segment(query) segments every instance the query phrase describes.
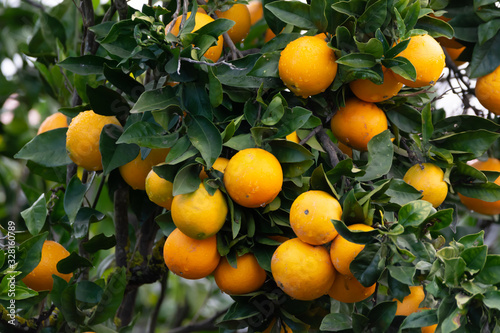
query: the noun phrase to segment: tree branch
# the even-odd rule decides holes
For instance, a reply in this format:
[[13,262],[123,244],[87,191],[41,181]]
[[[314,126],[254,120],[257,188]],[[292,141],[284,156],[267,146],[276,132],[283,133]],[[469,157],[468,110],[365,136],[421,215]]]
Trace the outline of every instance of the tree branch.
[[160,295],[152,314],[150,319],[149,326],[149,333],[154,333],[156,328],[157,320],[161,306],[165,297],[166,290],[167,290],[168,277],[169,275],[167,271],[162,277],[161,282],[160,280],[161,288]]
[[181,333],[198,332],[208,330],[214,330],[218,328],[214,325],[216,319],[220,317],[222,315],[227,312],[227,308],[219,311],[213,315],[213,316],[201,321],[187,325],[188,326],[180,327],[169,330],[169,333]]
[[322,125],[321,125],[317,127],[320,127],[317,133],[318,137],[319,140],[322,146],[328,154],[332,167],[335,167],[339,162],[339,160],[337,154],[337,149],[339,150],[337,146],[332,142],[330,138],[326,133]]

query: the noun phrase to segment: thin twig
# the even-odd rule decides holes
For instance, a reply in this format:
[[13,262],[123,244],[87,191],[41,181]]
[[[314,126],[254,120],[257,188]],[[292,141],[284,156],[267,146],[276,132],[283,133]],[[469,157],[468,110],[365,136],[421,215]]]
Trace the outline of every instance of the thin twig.
[[21,1],[25,2],[30,5],[34,7],[38,8],[42,10],[42,12],[45,12],[45,7],[40,3],[30,0],[23,0]]
[[322,146],[325,150],[329,157],[330,163],[334,168],[339,162],[339,160],[337,155],[337,151],[338,147],[332,142],[330,138],[326,133],[323,127],[321,125],[321,127],[318,131],[317,135],[320,142]]
[[105,183],[106,177],[107,176],[103,175],[97,191],[96,195],[94,199],[94,201],[91,207],[93,209],[97,208],[96,207],[100,196]]
[[317,126],[319,127],[314,128],[306,137],[299,142],[300,145],[304,145],[307,141],[317,134],[322,128],[322,126]]
[[180,57],[179,60],[185,61],[191,63],[205,65],[213,67],[221,65],[225,65],[229,67],[233,70],[243,70],[246,68],[241,68],[234,66],[234,65],[223,60],[220,60],[214,63],[210,63],[205,61],[199,61],[189,58],[184,57]]
[[174,329],[169,330],[169,333],[184,333],[197,332],[211,330],[217,329],[216,328],[214,324],[216,319],[220,317],[222,315],[227,312],[228,309],[224,309],[219,311],[212,316],[202,321],[191,324],[183,327],[179,327]]
[[160,310],[162,304],[165,297],[167,287],[168,277],[169,275],[167,271],[162,277],[161,282],[160,280],[161,289],[160,293],[159,298],[156,304],[150,319],[149,326],[149,333],[154,333],[156,328],[157,320]]

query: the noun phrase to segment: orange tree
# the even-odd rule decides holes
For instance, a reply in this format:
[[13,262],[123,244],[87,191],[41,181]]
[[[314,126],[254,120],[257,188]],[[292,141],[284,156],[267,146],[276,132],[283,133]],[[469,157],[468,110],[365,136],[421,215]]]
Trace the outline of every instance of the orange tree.
[[[18,143],[5,148],[5,162],[27,161],[22,177],[1,175],[7,207],[2,216],[3,247],[0,253],[2,331],[55,332],[206,331],[233,332],[241,328],[250,332],[473,332],[498,330],[500,269],[495,234],[500,193],[498,167],[483,168],[468,161],[500,158],[498,147],[500,125],[497,118],[499,85],[494,79],[500,65],[500,11],[497,0],[359,0],[263,1],[263,14],[241,41],[228,38],[235,21],[217,16],[231,8],[235,1],[169,1],[135,10],[121,0],[97,5],[85,0],[78,2],[65,1],[52,8],[32,3],[16,8],[0,7],[0,24],[16,32],[20,23],[29,43],[5,32],[1,39],[20,45],[24,67],[10,79],[0,75],[1,103],[9,96],[23,103],[25,116],[38,98],[49,101],[44,114],[59,112],[66,116],[69,125],[38,133],[25,122],[17,131],[6,125],[5,139]],[[435,108],[442,86],[463,102],[457,113]],[[44,277],[51,289],[33,287],[41,265],[56,267],[59,274]],[[45,256],[41,249],[46,240],[55,240],[70,252],[62,256]],[[186,299],[195,297],[202,293],[201,312],[194,313]],[[154,166],[147,156],[160,151],[165,152]],[[477,87],[480,104],[475,101],[474,81],[485,76]],[[190,279],[208,281],[201,289]],[[212,288],[216,282],[229,298]],[[38,85],[35,91],[22,88],[34,83]],[[0,48],[2,59],[11,56]],[[146,289],[154,282],[160,289]],[[459,67],[454,61],[468,62]]]

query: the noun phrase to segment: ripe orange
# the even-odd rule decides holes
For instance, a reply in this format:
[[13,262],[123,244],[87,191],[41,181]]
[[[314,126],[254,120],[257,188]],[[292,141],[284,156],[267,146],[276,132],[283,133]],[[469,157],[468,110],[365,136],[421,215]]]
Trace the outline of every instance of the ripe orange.
[[296,143],[300,143],[300,139],[297,134],[295,130],[294,132],[293,132],[285,137],[286,139],[287,140],[292,141]]
[[496,115],[500,115],[500,65],[491,73],[484,76],[478,78],[475,89],[476,96],[480,103],[487,109],[491,112],[495,113]]
[[[281,324],[280,333],[294,333],[286,323],[282,321]],[[270,324],[262,333],[271,333],[272,330],[276,322],[276,318],[273,318],[273,319]]]
[[276,250],[273,255],[271,263],[271,269],[273,277],[277,284],[285,293],[294,298],[300,300],[313,300],[320,297],[328,292],[334,281],[336,273],[331,262],[327,250],[322,246],[314,246],[303,242],[297,238],[293,238],[282,243]]
[[401,82],[410,87],[417,88],[436,84],[445,66],[445,55],[439,43],[434,38],[427,34],[424,35],[414,36],[411,39],[406,49],[404,50],[398,55],[407,58],[412,63],[416,70],[416,81],[407,80],[396,74],[396,78]]
[[173,183],[165,179],[160,177],[154,170],[151,170],[146,178],[145,185],[145,189],[148,196],[150,200],[156,204],[169,210],[171,209],[173,198]]
[[345,107],[340,107],[331,120],[331,128],[334,135],[340,142],[355,149],[362,151],[367,151],[368,142],[375,136],[388,129],[387,118],[384,112],[373,103],[364,102],[356,98],[350,98],[345,103]]
[[445,48],[448,54],[453,61],[457,67],[460,66],[466,62],[462,61],[459,61],[457,60],[461,53],[465,50],[465,46],[464,46],[460,48],[451,48],[447,47]]
[[290,211],[290,225],[295,233],[302,241],[312,245],[319,245],[327,243],[334,239],[338,234],[331,221],[332,219],[336,220],[340,220],[342,216],[342,208],[338,201],[333,196],[326,192],[317,190],[310,190],[299,195],[292,204]]
[[112,116],[104,116],[96,114],[91,109],[80,113],[73,118],[68,128],[66,139],[66,148],[69,156],[75,164],[84,168],[89,171],[97,171],[102,170],[102,158],[99,148],[99,144],[101,132],[104,126],[109,124],[113,124],[122,127],[116,117]]
[[[221,34],[218,38],[216,45],[212,46],[205,52],[204,56],[209,59],[215,62],[220,58],[222,52],[223,46],[223,38]],[[215,21],[208,15],[203,13],[197,12],[195,18],[195,26],[192,32],[195,32],[202,27],[210,22]],[[181,21],[182,17],[180,15],[176,20],[171,32],[171,33],[177,36],[179,32],[179,28]],[[186,19],[190,17],[191,13],[192,12],[188,12]]]
[[[360,252],[364,249],[365,245],[350,242],[344,238],[339,234],[332,242],[330,249],[330,254],[332,262],[336,270],[340,273],[349,277],[353,277],[349,267],[351,263]],[[348,226],[349,230],[364,231],[370,231],[374,229],[372,227],[364,224],[356,224]]]
[[237,44],[241,42],[248,34],[251,26],[251,18],[249,10],[245,4],[234,4],[227,10],[222,12],[220,11],[215,11],[216,15],[220,18],[225,18],[234,21],[235,25],[230,29],[227,32],[233,43]]
[[213,195],[210,195],[205,188],[204,184],[200,183],[199,188],[193,192],[174,196],[171,207],[171,214],[173,221],[177,228],[189,237],[197,239],[206,239],[217,233],[222,227],[227,216],[228,208],[225,197],[218,188]]
[[226,257],[222,258],[214,273],[215,281],[220,290],[230,295],[239,295],[253,292],[259,289],[264,283],[267,276],[265,270],[259,266],[257,260],[253,254],[248,253],[237,257],[237,268],[233,268],[229,263]]
[[41,123],[39,128],[37,134],[39,134],[58,128],[63,128],[68,127],[67,118],[64,114],[58,112],[49,116]]
[[281,166],[275,156],[265,150],[258,148],[249,148],[240,151],[233,156],[226,167],[223,180],[228,194],[237,203],[242,206],[250,208],[263,207],[274,200],[281,190],[283,182],[283,174]]
[[[479,199],[467,197],[458,193],[460,200],[468,209],[473,210],[481,214],[490,215],[495,215],[500,214],[500,200],[493,202],[489,202]],[[493,158],[489,158],[485,161],[476,160],[469,164],[478,170],[485,171],[500,171],[500,160]],[[500,176],[495,181],[496,184],[500,185]]]
[[301,97],[306,98],[309,96],[318,94],[326,90],[332,84],[337,72],[337,66],[335,52],[330,48],[325,40],[312,36],[303,36],[289,43],[281,53],[278,68],[280,77],[283,82],[292,92]]
[[370,102],[375,103],[384,101],[398,94],[402,87],[404,83],[399,82],[396,77],[394,73],[390,69],[384,68],[383,73],[383,84],[376,84],[371,81],[367,79],[360,79],[350,82],[349,85],[352,92],[360,99],[366,102]]
[[61,260],[69,256],[70,254],[62,245],[53,241],[46,240],[42,247],[41,259],[38,265],[27,275],[22,279],[23,283],[30,288],[36,291],[48,290],[51,291],[53,287],[53,279],[52,275],[55,275],[69,282],[73,275],[72,273],[66,274],[60,273],[57,269],[57,263]]
[[352,148],[346,145],[339,141],[338,144],[339,149],[345,154],[352,158],[353,154]]
[[146,178],[154,166],[160,163],[164,162],[167,155],[170,150],[171,149],[167,148],[162,149],[152,149],[146,158],[142,159],[140,151],[135,159],[131,161],[126,164],[119,167],[120,174],[123,178],[133,189],[138,190],[145,190],[146,183],[145,185]]
[[440,206],[447,196],[448,190],[448,184],[443,180],[444,176],[442,169],[431,163],[414,164],[406,173],[403,178],[404,181],[409,184],[422,193],[422,199],[431,203],[434,208]]
[[[226,167],[229,161],[228,159],[223,157],[218,157],[214,163],[213,162],[212,168],[223,173],[224,173]],[[203,180],[209,177],[205,171],[204,166],[201,172],[200,170],[199,178],[202,180]]]
[[420,303],[424,300],[425,296],[424,289],[423,291],[423,286],[419,285],[420,286],[410,286],[410,294],[405,297],[402,302],[395,299],[393,300],[397,301],[397,308],[396,315],[407,316],[417,311],[419,308]]
[[251,25],[253,25],[259,21],[263,18],[263,9],[262,2],[259,0],[252,0],[248,3],[247,7],[249,11],[251,20]]
[[353,303],[362,301],[369,297],[374,293],[376,287],[376,283],[369,287],[364,287],[356,278],[339,274],[337,274],[334,282],[328,293],[330,297],[338,301],[346,303]]
[[267,28],[265,33],[264,40],[266,42],[267,42],[274,38],[275,36],[276,38],[276,34],[269,28]]
[[189,237],[184,234],[177,228],[169,235],[165,243],[163,253],[165,263],[171,272],[186,279],[201,279],[211,274],[217,266],[220,260],[220,256],[217,250],[217,241],[215,235],[205,239],[201,240],[194,239]]

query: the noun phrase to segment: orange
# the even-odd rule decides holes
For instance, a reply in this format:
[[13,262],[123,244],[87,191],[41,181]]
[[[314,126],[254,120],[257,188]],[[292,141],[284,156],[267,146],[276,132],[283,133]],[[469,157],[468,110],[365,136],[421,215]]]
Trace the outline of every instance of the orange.
[[38,130],[37,134],[39,134],[58,128],[63,128],[68,127],[67,118],[64,114],[57,112],[47,117],[41,124]]
[[276,38],[276,34],[274,34],[274,32],[269,28],[267,28],[265,33],[264,40],[266,42],[267,42],[274,38],[275,36]]
[[[336,270],[340,273],[349,277],[354,277],[349,267],[351,263],[362,250],[364,249],[365,245],[361,244],[353,243],[347,240],[340,235],[339,235],[331,242],[330,253],[331,259],[334,266]],[[348,226],[349,230],[354,231],[370,231],[374,229],[367,225],[363,224],[356,224]]]
[[248,253],[241,256],[238,256],[236,260],[237,264],[237,268],[233,268],[229,263],[226,257],[222,258],[219,264],[213,274],[217,285],[221,291],[231,295],[239,295],[253,292],[259,289],[264,283],[267,276],[265,270],[259,266],[257,260],[253,254]]
[[396,74],[396,78],[407,86],[416,88],[433,85],[437,82],[445,66],[445,56],[443,50],[438,42],[434,38],[427,34],[416,36],[411,37],[410,41],[406,49],[401,52],[398,56],[404,57],[410,61],[416,70],[416,81],[407,80]]
[[300,139],[297,134],[295,130],[294,132],[293,132],[285,137],[286,139],[287,140],[292,141],[296,143],[300,143]]
[[448,184],[443,180],[444,176],[442,169],[431,163],[414,164],[406,173],[403,178],[404,181],[409,184],[422,193],[422,199],[431,203],[434,208],[440,206],[447,196],[448,190]]
[[[212,46],[205,52],[204,56],[209,59],[215,62],[220,58],[222,52],[223,46],[223,38],[221,34],[218,38],[216,45]],[[195,32],[202,27],[207,24],[214,21],[209,15],[203,13],[197,12],[195,18],[195,26],[192,32]],[[171,33],[177,36],[179,32],[179,28],[182,17],[183,16],[179,16],[176,21],[171,31]],[[188,12],[186,19],[190,17],[191,13],[192,12]]]
[[[437,324],[433,324],[435,325],[432,325],[424,327],[421,328],[421,332],[424,333],[434,333],[437,327]],[[423,311],[421,310],[427,310],[431,308],[420,308],[416,311],[419,312]]]
[[201,279],[211,274],[216,268],[220,260],[220,256],[217,250],[217,241],[215,235],[203,240],[199,240],[188,237],[177,228],[169,235],[164,245],[164,249],[163,253],[165,263],[171,272],[186,279]]
[[[228,159],[223,157],[218,157],[214,163],[213,162],[212,168],[223,173],[224,173],[226,167],[229,161]],[[200,172],[199,177],[202,181],[203,180],[209,177],[205,171],[204,166],[201,172]]]
[[234,4],[227,10],[222,12],[220,11],[215,11],[216,15],[220,18],[225,18],[233,21],[236,23],[227,32],[231,40],[236,44],[240,43],[248,34],[251,26],[251,18],[249,10],[245,4]]
[[283,174],[281,166],[275,156],[265,150],[258,148],[249,148],[240,151],[232,157],[226,167],[223,180],[228,194],[238,204],[245,207],[252,208],[263,207],[274,200],[281,190],[283,182]]
[[96,114],[91,109],[80,113],[73,118],[68,128],[66,139],[66,148],[69,156],[75,164],[84,168],[89,171],[98,171],[103,170],[101,154],[99,148],[99,144],[101,132],[104,126],[109,124],[113,124],[122,127],[116,117],[112,116],[104,116]]
[[57,263],[61,260],[69,256],[70,254],[62,245],[54,241],[46,240],[42,247],[41,259],[38,265],[27,275],[22,279],[23,283],[30,288],[36,291],[48,290],[51,291],[53,287],[53,279],[52,275],[55,275],[63,279],[67,282],[69,282],[73,275],[73,273],[66,274],[60,273],[57,269]]
[[475,89],[476,96],[480,103],[487,109],[491,112],[495,113],[496,115],[500,115],[500,65],[491,73],[484,76],[478,78]]
[[[467,197],[458,193],[460,200],[468,209],[473,210],[481,214],[490,215],[495,215],[500,214],[500,200],[493,202],[489,202],[474,198]],[[500,160],[493,158],[489,158],[485,161],[476,160],[470,163],[470,165],[479,170],[484,171],[500,171]],[[500,176],[495,181],[496,184],[500,185]]]
[[272,257],[271,264],[271,269],[273,277],[279,287],[287,294],[293,298],[300,300],[313,300],[320,297],[328,292],[334,281],[336,273],[331,262],[327,250],[322,246],[314,246],[303,242],[297,238],[293,238],[282,243],[275,251]]
[[218,188],[213,195],[209,194],[203,183],[200,183],[199,188],[193,192],[174,196],[171,207],[171,213],[173,221],[177,228],[188,236],[197,239],[204,239],[216,234],[222,227],[227,216],[228,208],[225,197]]
[[457,67],[462,65],[466,62],[462,61],[459,61],[457,60],[461,53],[465,50],[465,46],[464,46],[460,48],[453,48],[447,47],[445,48],[448,54],[453,61]]
[[290,211],[290,225],[297,236],[304,242],[314,245],[320,245],[329,242],[335,238],[338,233],[330,220],[340,220],[342,216],[342,208],[338,201],[333,196],[326,192],[317,190],[310,190],[299,195],[292,204]]
[[[281,320],[281,324],[280,333],[293,333],[293,332],[287,324],[282,321]],[[271,333],[272,330],[276,322],[276,318],[273,318],[273,319],[268,327],[262,332],[265,333]]]
[[383,84],[376,84],[371,81],[367,79],[360,79],[350,82],[349,86],[352,92],[360,99],[366,102],[370,102],[375,103],[384,101],[398,94],[402,87],[404,83],[399,82],[394,73],[390,69],[384,68],[383,73]]
[[374,293],[376,287],[376,283],[369,287],[364,287],[356,278],[339,274],[337,274],[334,282],[328,293],[330,297],[338,301],[346,303],[353,303],[362,301],[369,297]]
[[126,164],[119,167],[120,174],[123,178],[133,189],[138,190],[145,190],[145,184],[146,178],[154,166],[160,163],[164,162],[167,155],[170,150],[169,148],[165,148],[161,149],[152,149],[146,158],[142,159],[140,151],[135,159],[131,161]]
[[342,143],[343,142],[338,142],[338,146],[341,151],[345,154],[352,158],[353,154],[352,148]]
[[423,291],[423,286],[419,285],[420,286],[410,286],[410,294],[405,297],[402,302],[401,302],[396,299],[394,299],[397,303],[397,308],[396,315],[401,316],[407,316],[417,311],[419,308],[420,303],[424,300],[425,296],[424,289]]
[[388,129],[387,118],[384,112],[373,103],[365,102],[355,98],[350,98],[345,103],[345,107],[340,107],[331,120],[331,128],[334,135],[340,142],[355,149],[362,151],[367,151],[368,142],[375,136]]
[[281,53],[278,68],[280,77],[284,84],[295,94],[303,98],[323,92],[332,84],[337,72],[337,66],[335,52],[330,48],[325,40],[312,36],[303,36],[289,43]]
[[146,178],[145,185],[145,189],[148,196],[150,200],[156,204],[169,210],[171,209],[173,198],[173,183],[165,179],[160,177],[153,169],[148,174]]
[[252,0],[248,3],[247,7],[249,11],[251,20],[251,25],[253,25],[259,21],[263,18],[263,9],[262,2],[259,0]]

